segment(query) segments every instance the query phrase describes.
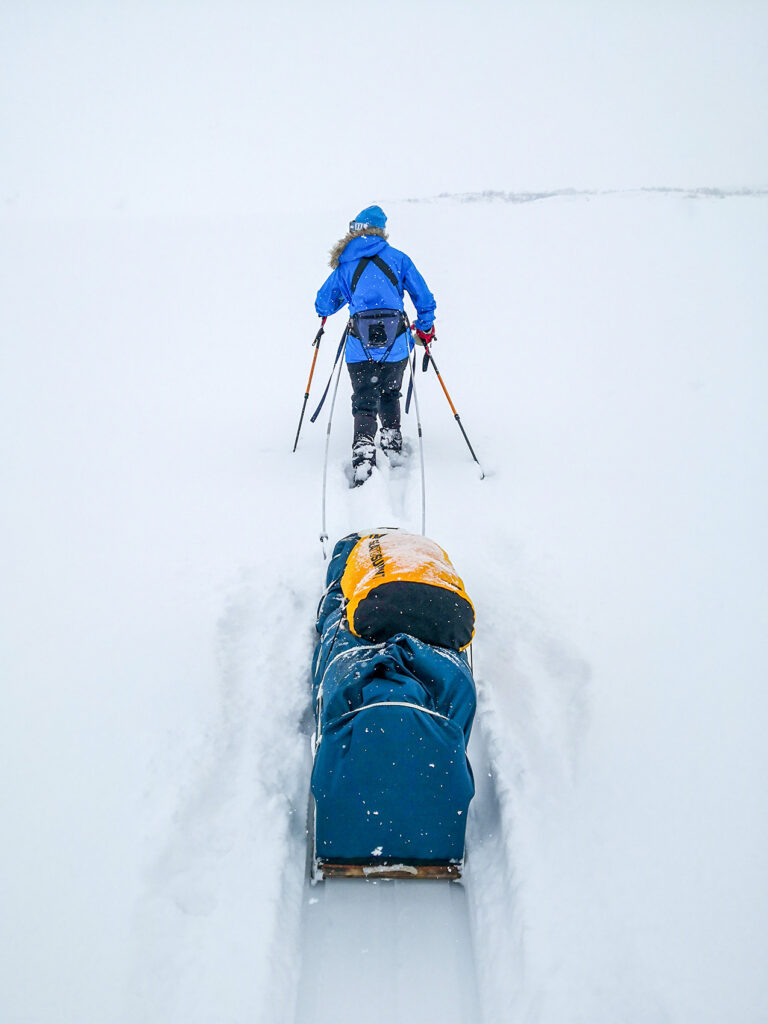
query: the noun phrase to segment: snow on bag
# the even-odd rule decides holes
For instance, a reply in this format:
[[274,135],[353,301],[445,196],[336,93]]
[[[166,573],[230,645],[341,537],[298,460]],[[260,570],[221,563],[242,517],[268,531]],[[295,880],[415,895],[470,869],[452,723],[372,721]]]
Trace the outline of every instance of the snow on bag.
[[[320,638],[312,661],[316,722],[312,791],[315,800],[313,878],[350,874],[398,877],[460,877],[467,812],[475,788],[466,750],[475,710],[475,687],[466,654],[454,648],[468,645],[474,623],[473,608],[445,553],[432,542],[406,533],[380,531],[366,535],[352,534],[337,543],[327,572],[326,589],[318,609],[317,628]],[[450,602],[436,595],[445,644],[429,643],[420,635],[441,624],[423,613],[430,593],[390,584],[408,582],[405,565],[417,583],[453,594]],[[384,569],[376,579],[389,586],[385,601],[370,600],[375,588],[367,562]],[[368,615],[359,619],[357,611],[366,600],[372,603]],[[364,631],[378,640],[355,634]],[[412,599],[420,592],[421,606]]]
[[397,531],[383,531],[359,537],[347,556],[341,583],[342,593],[347,602],[347,618],[350,630],[356,635],[378,643],[399,632],[405,632],[430,644],[461,650],[471,644],[474,628],[474,608],[446,553],[437,544],[425,537]]

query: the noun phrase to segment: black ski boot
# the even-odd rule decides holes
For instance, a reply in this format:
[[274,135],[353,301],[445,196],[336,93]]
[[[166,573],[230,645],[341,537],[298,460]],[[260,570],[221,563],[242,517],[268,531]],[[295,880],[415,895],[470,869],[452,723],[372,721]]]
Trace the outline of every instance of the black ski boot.
[[402,435],[400,429],[396,427],[382,427],[380,433],[380,445],[383,452],[388,456],[393,455],[397,456],[401,454],[402,450]]
[[373,439],[367,436],[361,436],[354,443],[352,452],[353,486],[360,486],[371,476],[372,470],[376,462],[376,451]]

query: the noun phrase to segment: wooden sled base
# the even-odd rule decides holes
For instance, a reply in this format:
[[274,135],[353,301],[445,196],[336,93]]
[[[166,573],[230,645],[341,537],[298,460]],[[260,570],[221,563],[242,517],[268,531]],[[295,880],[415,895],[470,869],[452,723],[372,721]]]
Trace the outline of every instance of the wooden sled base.
[[456,862],[421,864],[373,862],[369,863],[345,863],[315,859],[312,874],[313,882],[331,878],[402,879],[460,880],[462,876],[463,862]]

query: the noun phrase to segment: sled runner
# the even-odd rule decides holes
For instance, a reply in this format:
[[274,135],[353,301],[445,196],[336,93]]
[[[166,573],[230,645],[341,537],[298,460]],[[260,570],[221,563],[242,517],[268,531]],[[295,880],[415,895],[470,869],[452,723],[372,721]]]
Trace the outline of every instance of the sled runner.
[[327,588],[318,608],[317,628],[320,636],[312,664],[316,724],[312,781],[312,880],[334,877],[458,879],[462,875],[467,812],[475,789],[466,750],[475,710],[475,688],[464,647],[471,641],[475,615],[462,583],[442,549],[425,538],[387,529],[366,535],[353,534],[337,543],[326,575]]

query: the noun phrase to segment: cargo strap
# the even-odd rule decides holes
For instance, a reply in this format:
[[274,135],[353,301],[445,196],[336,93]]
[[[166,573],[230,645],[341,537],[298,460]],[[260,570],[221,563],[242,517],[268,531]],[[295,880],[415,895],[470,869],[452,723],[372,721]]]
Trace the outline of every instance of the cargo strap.
[[[386,707],[402,707],[418,711],[448,722],[452,721],[448,717],[439,713],[410,702],[398,701],[385,701],[365,705],[347,712],[339,717],[335,722],[340,722],[359,713],[373,708]],[[322,721],[323,713],[323,688],[322,683],[318,692],[316,707],[317,725],[313,740],[313,756],[315,755],[320,745],[323,735]]]
[[[384,701],[363,705],[340,716],[335,722],[340,722],[359,713],[373,708],[386,707],[400,707],[418,711],[450,723],[451,719],[447,716],[413,703],[402,701]],[[317,700],[317,728],[313,740],[313,752],[315,755],[323,737],[322,720],[322,709],[323,687],[321,682]]]
[[369,264],[372,263],[384,274],[400,294],[400,287],[399,282],[395,274],[389,265],[378,255],[371,257],[362,257],[358,263],[353,275],[350,285],[350,291],[353,295],[361,276]]
[[352,710],[340,716],[339,721],[372,708],[383,707],[403,707],[418,711],[447,721],[451,721],[448,717],[437,712],[409,702],[399,701],[384,701],[364,705],[358,708]]

